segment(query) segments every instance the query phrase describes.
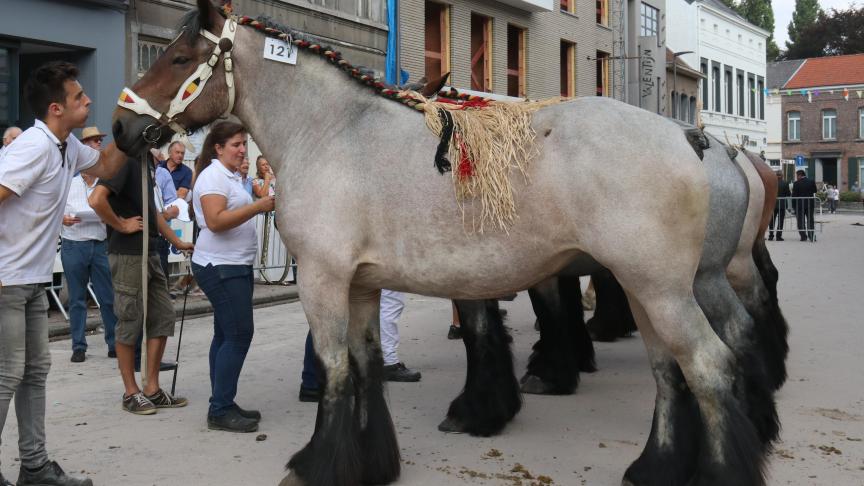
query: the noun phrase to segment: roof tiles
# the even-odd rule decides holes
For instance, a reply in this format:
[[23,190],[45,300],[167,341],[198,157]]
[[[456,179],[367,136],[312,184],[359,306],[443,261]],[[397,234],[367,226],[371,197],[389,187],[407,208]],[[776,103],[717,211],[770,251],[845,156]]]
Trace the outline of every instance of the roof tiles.
[[782,88],[789,89],[864,84],[864,54],[823,57],[806,59],[803,65]]

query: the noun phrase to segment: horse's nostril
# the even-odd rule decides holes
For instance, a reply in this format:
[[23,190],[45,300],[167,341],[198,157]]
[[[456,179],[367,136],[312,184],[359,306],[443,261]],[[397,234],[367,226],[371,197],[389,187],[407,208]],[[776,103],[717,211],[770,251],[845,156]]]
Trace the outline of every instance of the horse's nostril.
[[123,126],[122,121],[118,120],[113,123],[112,130],[115,139],[119,138],[122,135],[123,131]]

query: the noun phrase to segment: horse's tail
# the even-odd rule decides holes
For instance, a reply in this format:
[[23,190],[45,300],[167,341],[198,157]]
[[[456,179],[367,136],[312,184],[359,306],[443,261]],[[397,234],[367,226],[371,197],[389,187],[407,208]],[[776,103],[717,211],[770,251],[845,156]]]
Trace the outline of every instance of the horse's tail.
[[785,363],[789,349],[787,340],[789,330],[788,325],[779,305],[777,286],[779,274],[772,261],[764,240],[760,238],[754,243],[752,255],[756,266],[768,293],[767,298],[763,301],[762,314],[757,321],[755,330],[758,348],[765,358],[765,363],[769,384],[774,390],[778,390],[784,383],[787,377],[787,372]]

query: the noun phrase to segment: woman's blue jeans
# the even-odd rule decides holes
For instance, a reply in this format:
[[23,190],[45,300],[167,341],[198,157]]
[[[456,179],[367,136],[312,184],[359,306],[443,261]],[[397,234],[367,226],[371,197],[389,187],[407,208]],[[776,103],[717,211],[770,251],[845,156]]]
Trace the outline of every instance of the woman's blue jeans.
[[254,281],[251,265],[209,265],[205,267],[192,263],[193,274],[200,287],[204,292],[214,309],[214,334],[209,355],[211,390],[210,406],[208,416],[222,416],[235,406],[234,399],[236,395],[239,376],[254,334],[252,297]]

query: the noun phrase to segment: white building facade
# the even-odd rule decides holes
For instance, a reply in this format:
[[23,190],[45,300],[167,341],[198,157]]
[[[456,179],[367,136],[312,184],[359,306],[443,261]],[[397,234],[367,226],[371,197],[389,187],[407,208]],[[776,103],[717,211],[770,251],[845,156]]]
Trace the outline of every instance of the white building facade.
[[667,30],[666,43],[673,52],[693,51],[680,57],[691,66],[698,67],[706,77],[702,81],[698,103],[702,122],[708,132],[724,141],[728,139],[731,143],[740,144],[757,153],[765,151],[767,146],[766,99],[766,41],[769,35],[767,31],[753,25],[717,0],[666,0]]

